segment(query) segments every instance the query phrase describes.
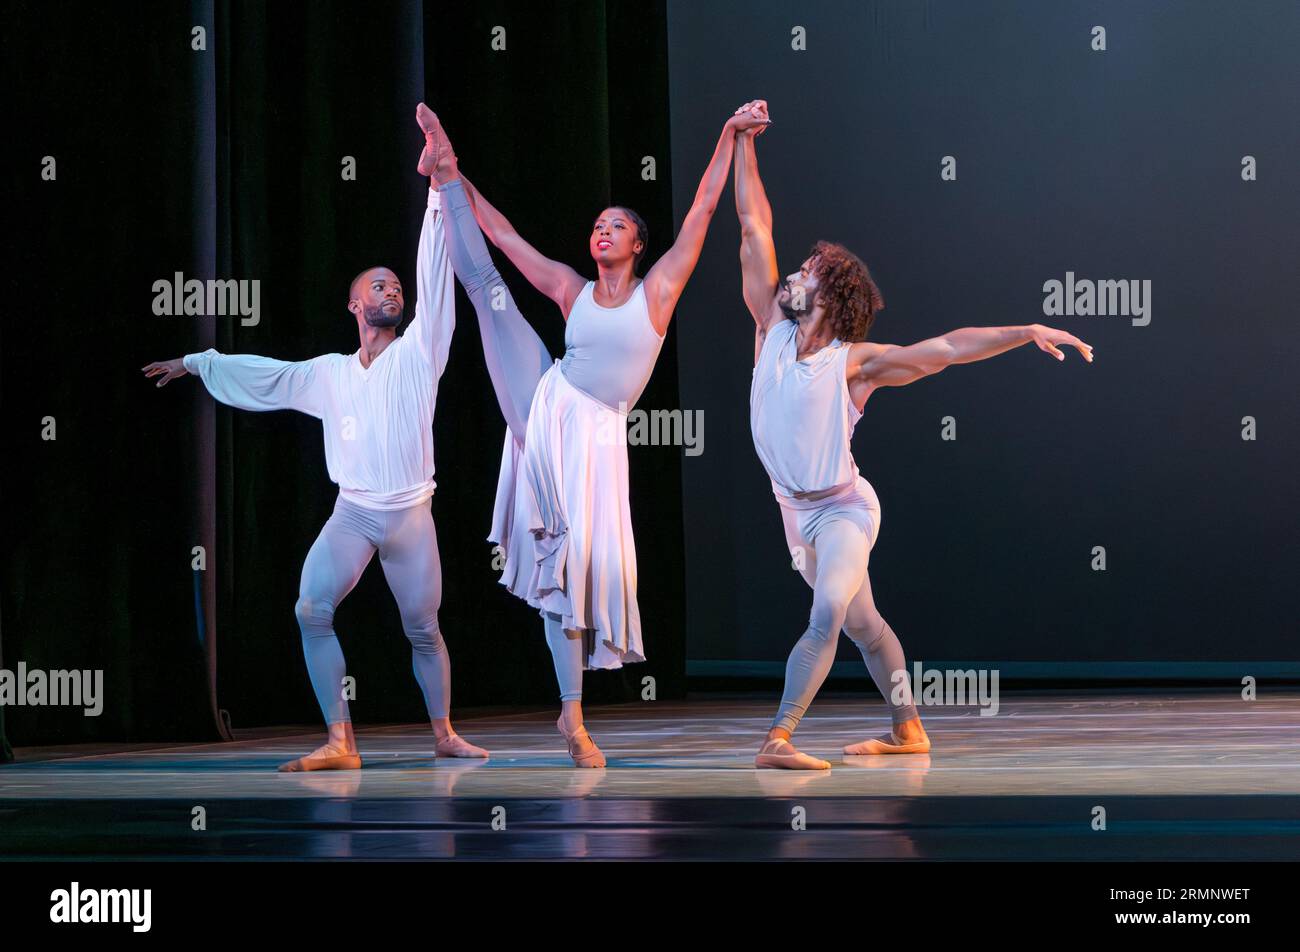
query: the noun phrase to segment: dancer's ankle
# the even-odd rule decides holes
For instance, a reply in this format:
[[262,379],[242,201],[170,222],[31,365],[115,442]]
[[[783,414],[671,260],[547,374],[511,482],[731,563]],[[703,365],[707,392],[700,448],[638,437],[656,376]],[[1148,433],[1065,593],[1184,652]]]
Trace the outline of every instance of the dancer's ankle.
[[894,734],[901,740],[914,739],[918,740],[925,735],[919,716],[914,716],[906,720],[894,724],[892,728]]
[[440,188],[453,182],[459,180],[458,164],[453,154],[449,159],[445,158],[439,160],[430,177],[436,188]]
[[576,701],[563,701],[560,719],[566,732],[571,734],[583,727],[584,721],[581,703]]
[[353,730],[350,721],[329,723],[328,728],[328,736],[327,745],[343,754],[351,754],[356,753],[357,749]]
[[454,736],[455,732],[452,728],[449,718],[431,719],[431,727],[434,734],[436,743],[440,743]]

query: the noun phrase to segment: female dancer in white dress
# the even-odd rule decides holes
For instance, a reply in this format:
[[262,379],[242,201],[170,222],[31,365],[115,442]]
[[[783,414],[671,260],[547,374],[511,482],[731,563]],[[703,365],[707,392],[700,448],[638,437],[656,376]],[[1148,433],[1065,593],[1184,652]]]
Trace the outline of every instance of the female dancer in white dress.
[[[766,123],[767,119],[747,110],[728,119],[674,244],[640,280],[635,273],[647,247],[647,228],[638,214],[622,206],[605,207],[594,222],[588,245],[599,276],[590,282],[567,265],[544,257],[459,173],[456,158],[435,115],[421,103],[416,118],[427,139],[418,169],[432,177],[444,204],[449,258],[476,309],[489,373],[508,424],[490,540],[505,549],[502,584],[541,612],[561,691],[562,713],[557,723],[577,767],[604,767],[606,760],[584,729],[581,705],[582,673],[585,668],[614,668],[644,659],[636,591],[636,559],[629,508],[625,418],[647,384],[678,299],[694,268],[729,171],[736,132]],[[565,357],[554,361],[518,311],[488,254],[482,232],[504,253],[532,285],[556,303],[566,320]]]

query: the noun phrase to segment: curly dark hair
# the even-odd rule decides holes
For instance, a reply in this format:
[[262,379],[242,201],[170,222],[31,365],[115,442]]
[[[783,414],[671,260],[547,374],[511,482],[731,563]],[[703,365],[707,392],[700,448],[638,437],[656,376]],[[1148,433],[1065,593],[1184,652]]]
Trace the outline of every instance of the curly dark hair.
[[849,342],[865,341],[877,313],[884,308],[883,298],[866,265],[855,255],[841,244],[819,240],[808,255],[815,260],[814,273],[818,283],[817,299],[823,306],[827,320],[839,340]]

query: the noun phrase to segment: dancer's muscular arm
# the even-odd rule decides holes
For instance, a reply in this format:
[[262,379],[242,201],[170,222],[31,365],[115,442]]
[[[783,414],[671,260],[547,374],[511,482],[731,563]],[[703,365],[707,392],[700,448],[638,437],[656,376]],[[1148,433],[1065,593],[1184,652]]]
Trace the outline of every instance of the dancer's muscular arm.
[[476,219],[482,231],[494,245],[504,253],[526,279],[540,292],[555,302],[560,308],[566,320],[574,302],[586,283],[585,279],[569,266],[546,257],[522,238],[502,213],[492,206],[462,173],[460,179],[468,196]]
[[142,368],[146,377],[161,377],[155,385],[159,387],[190,372],[198,375],[214,398],[235,408],[257,411],[293,409],[321,419],[323,381],[319,364],[328,356],[313,358],[305,361],[289,362],[253,355],[225,355],[211,349],[172,360],[151,363]]
[[963,328],[907,346],[861,342],[853,344],[849,357],[847,371],[855,399],[861,394],[860,406],[872,389],[885,386],[903,386],[923,377],[938,373],[950,365],[974,362],[990,358],[1032,341],[1042,350],[1063,361],[1064,354],[1057,345],[1073,346],[1091,363],[1093,348],[1069,333],[1039,324],[1021,326]]
[[729,172],[737,133],[766,125],[767,119],[750,103],[738,110],[725,124],[712,157],[699,184],[694,200],[684,219],[673,246],[651,268],[644,279],[646,296],[653,326],[660,335],[666,333],[675,306],[698,261],[704,240]]
[[[742,289],[745,303],[756,323],[755,362],[768,329],[783,316],[776,302],[776,292],[779,276],[772,233],[772,218],[771,209],[758,171],[755,142],[759,130],[738,134],[735,155],[735,198],[741,234],[740,254],[742,273]],[[766,116],[766,102],[759,101],[762,113]]]

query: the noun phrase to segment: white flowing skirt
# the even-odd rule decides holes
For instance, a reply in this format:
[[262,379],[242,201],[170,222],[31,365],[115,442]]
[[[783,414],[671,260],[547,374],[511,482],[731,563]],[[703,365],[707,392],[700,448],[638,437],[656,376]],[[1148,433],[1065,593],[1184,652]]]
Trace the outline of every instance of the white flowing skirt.
[[565,628],[585,631],[585,668],[608,669],[644,660],[636,592],[637,566],[630,514],[625,416],[577,389],[563,377],[558,359],[540,380],[531,405],[524,444],[521,448],[507,429],[489,542],[502,546],[506,558],[500,582],[540,612],[559,615]]

